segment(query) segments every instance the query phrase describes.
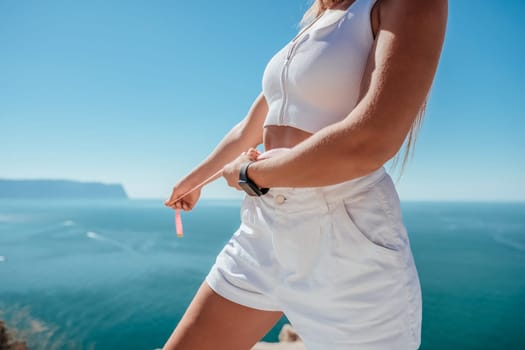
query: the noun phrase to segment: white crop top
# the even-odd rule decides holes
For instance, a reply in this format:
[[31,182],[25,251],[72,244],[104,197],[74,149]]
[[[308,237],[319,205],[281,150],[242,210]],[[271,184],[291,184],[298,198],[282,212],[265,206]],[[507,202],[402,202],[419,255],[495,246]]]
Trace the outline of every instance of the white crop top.
[[264,72],[262,82],[263,90],[269,109],[264,125],[288,125],[312,133],[344,119],[352,110],[358,102],[361,82],[369,54],[374,40],[370,20],[370,12],[376,0],[355,0],[347,10],[327,10],[275,55],[269,62]]

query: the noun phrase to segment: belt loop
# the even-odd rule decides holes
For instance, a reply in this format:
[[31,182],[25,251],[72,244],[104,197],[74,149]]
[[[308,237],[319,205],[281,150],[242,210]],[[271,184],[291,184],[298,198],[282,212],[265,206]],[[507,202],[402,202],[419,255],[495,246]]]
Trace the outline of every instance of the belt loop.
[[316,189],[316,196],[318,199],[320,203],[320,206],[323,206],[319,209],[324,213],[326,213],[330,211],[330,207],[327,195],[326,194],[323,187],[319,187],[317,188]]

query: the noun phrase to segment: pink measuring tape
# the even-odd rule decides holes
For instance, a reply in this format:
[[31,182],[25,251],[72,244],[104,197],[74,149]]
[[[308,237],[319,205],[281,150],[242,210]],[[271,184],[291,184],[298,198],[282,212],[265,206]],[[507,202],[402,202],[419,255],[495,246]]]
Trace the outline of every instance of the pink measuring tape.
[[[172,202],[176,202],[183,198],[189,194],[199,189],[222,176],[222,169],[221,169],[208,178],[179,197]],[[183,237],[183,229],[182,220],[181,216],[180,209],[175,209],[175,224],[177,237]],[[267,159],[279,153],[290,150],[288,148],[275,148],[258,155],[257,160]]]
[[[189,194],[201,188],[207,184],[217,179],[222,176],[222,169],[221,169],[214,174],[201,183],[191,189],[182,195],[180,196],[175,200],[172,202],[176,202],[183,198]],[[180,209],[175,209],[175,219],[176,233],[178,237],[183,237],[183,228],[181,214]]]

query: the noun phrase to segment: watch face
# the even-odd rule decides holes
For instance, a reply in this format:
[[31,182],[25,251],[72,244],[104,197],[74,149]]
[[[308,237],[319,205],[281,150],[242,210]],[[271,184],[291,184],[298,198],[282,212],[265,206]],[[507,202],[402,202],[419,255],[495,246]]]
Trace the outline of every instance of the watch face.
[[253,196],[259,196],[259,195],[254,188],[251,187],[249,183],[243,181],[239,181],[238,183],[239,185],[248,195]]

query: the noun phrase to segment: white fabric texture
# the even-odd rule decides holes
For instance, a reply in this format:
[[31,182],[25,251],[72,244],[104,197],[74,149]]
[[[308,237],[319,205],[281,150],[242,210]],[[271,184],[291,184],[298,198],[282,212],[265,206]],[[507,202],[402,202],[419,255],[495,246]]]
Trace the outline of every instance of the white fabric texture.
[[288,125],[312,133],[316,132],[326,126],[342,120],[352,111],[358,101],[362,77],[374,39],[371,27],[370,14],[375,0],[357,0],[346,10],[327,10],[310,26],[276,53],[266,66],[262,81],[263,93],[267,101],[269,110],[264,126],[275,125]]
[[267,195],[259,197],[246,196],[241,207],[241,225],[220,253],[206,279],[210,287],[224,297],[242,305],[263,310],[283,311],[304,341],[309,350],[344,349],[375,350],[394,349],[405,350],[418,348],[420,343],[421,321],[421,295],[419,279],[410,248],[408,236],[402,221],[398,196],[390,177],[382,167],[369,175],[336,185],[313,188],[272,188]]

